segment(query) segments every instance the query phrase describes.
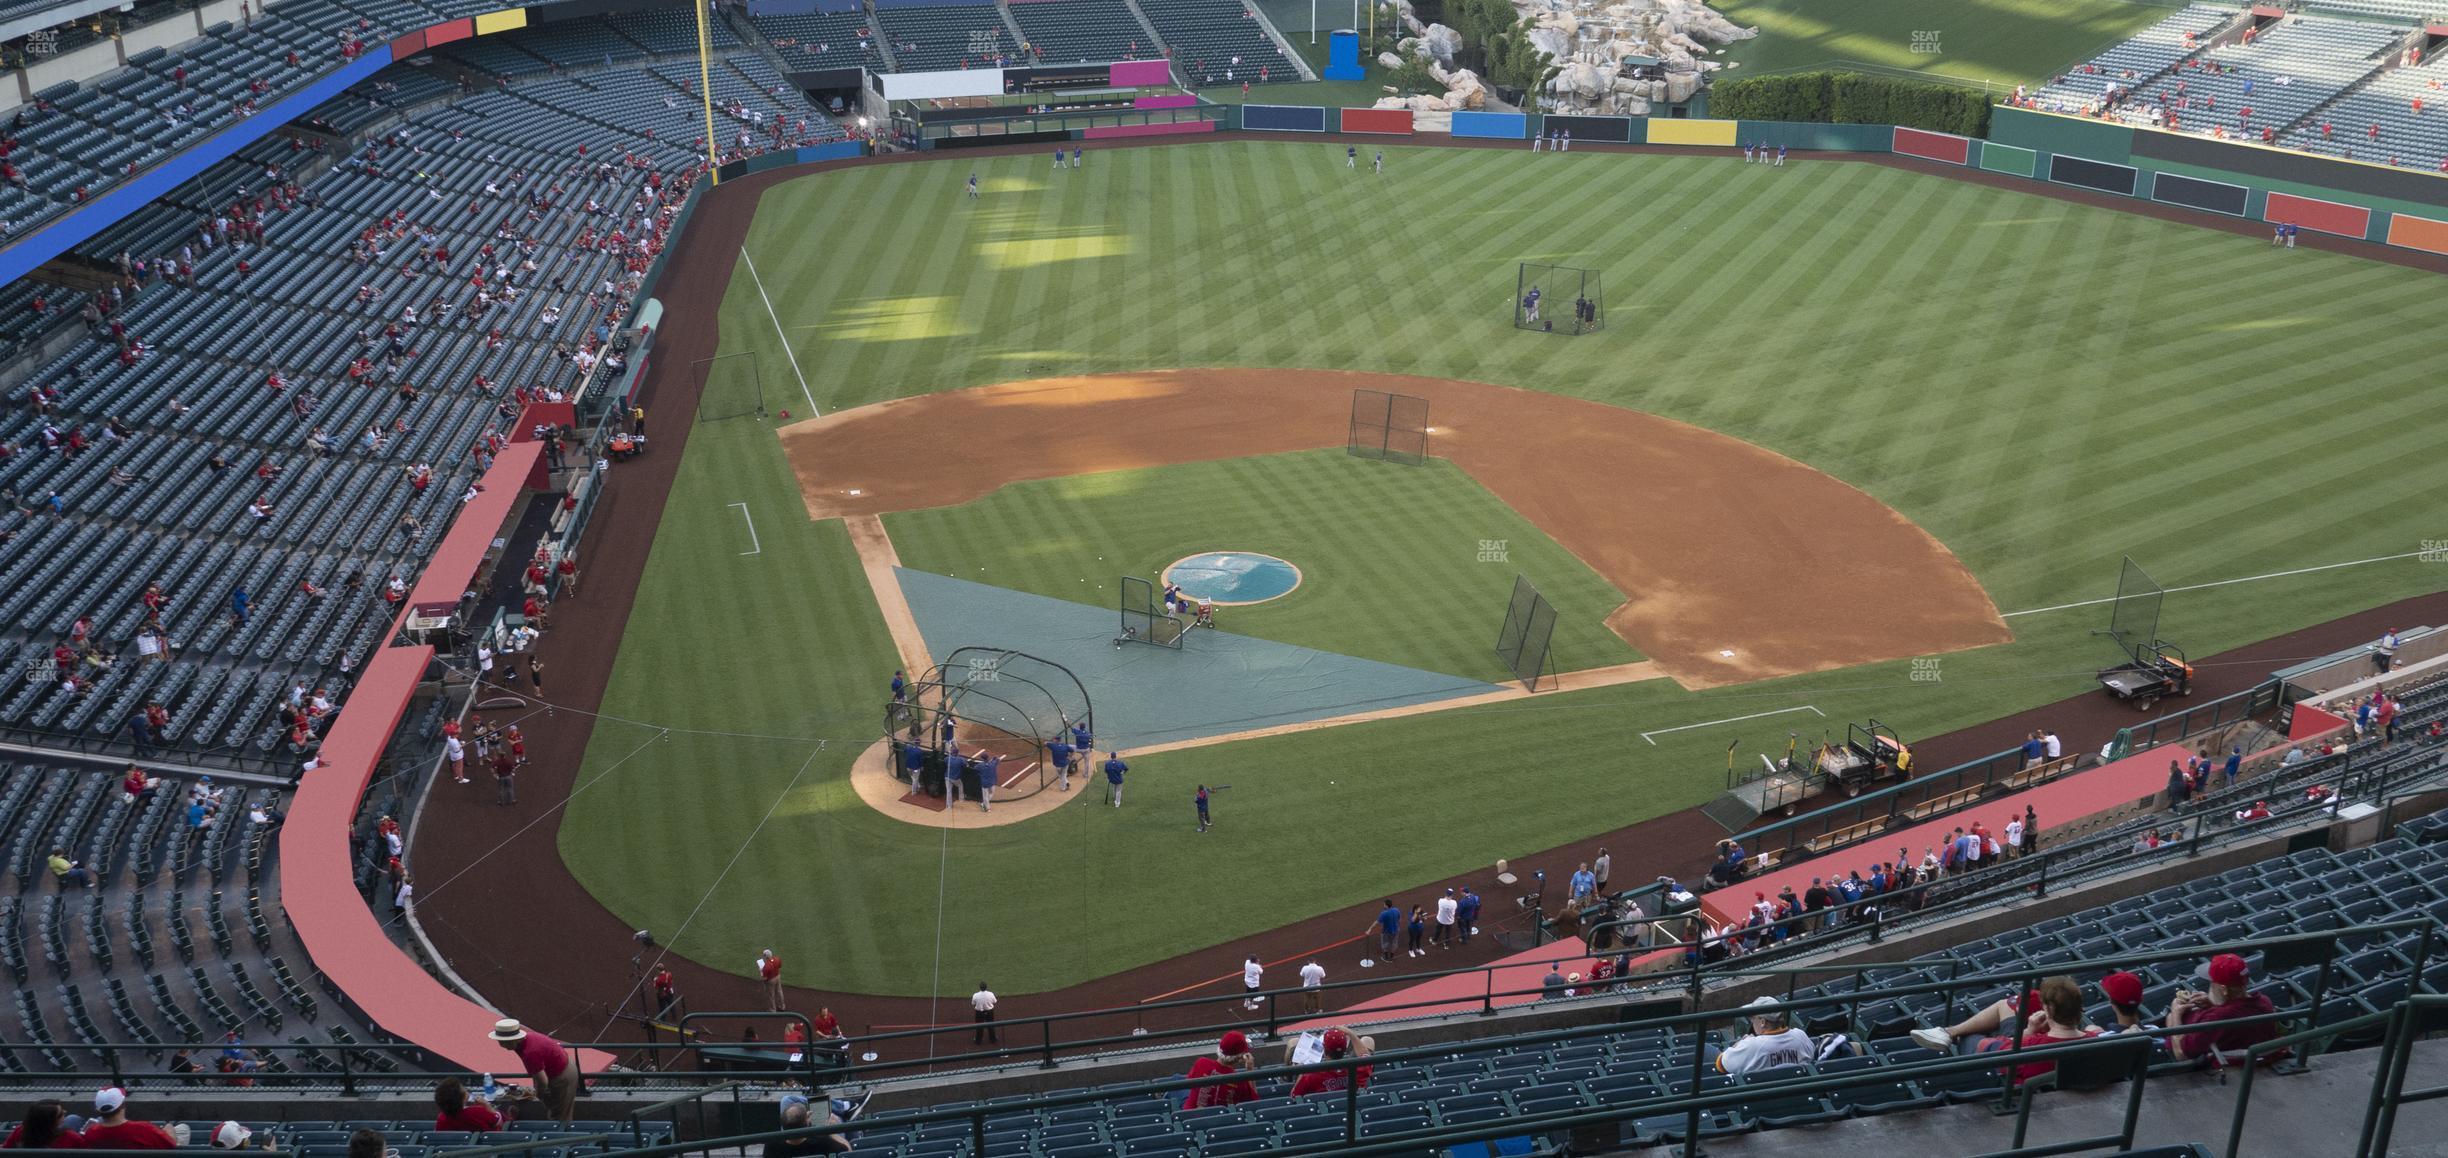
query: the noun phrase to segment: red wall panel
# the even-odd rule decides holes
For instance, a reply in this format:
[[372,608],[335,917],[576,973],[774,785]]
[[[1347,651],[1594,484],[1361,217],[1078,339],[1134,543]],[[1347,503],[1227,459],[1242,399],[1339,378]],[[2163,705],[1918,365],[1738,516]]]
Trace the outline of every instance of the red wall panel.
[[1898,126],[1894,131],[1892,147],[1894,152],[1959,165],[1968,164],[1970,142],[1966,138]]
[[1406,109],[1374,109],[1342,108],[1340,131],[1347,133],[1365,133],[1409,135],[1413,132],[1413,113]]
[[2337,235],[2360,239],[2368,235],[2371,211],[2367,208],[2272,191],[2268,194],[2264,214],[2265,221],[2295,225]]

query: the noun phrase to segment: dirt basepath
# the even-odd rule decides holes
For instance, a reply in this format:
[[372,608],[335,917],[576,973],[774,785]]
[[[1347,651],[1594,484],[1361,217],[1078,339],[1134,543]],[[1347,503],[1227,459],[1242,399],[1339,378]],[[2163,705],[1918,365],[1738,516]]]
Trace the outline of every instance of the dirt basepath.
[[[2012,636],[1978,582],[1944,545],[1887,505],[1821,471],[1741,440],[1649,414],[1557,395],[1456,380],[1325,370],[1184,369],[1049,379],[927,394],[841,411],[782,432],[812,518],[855,518],[972,501],[1014,481],[1343,446],[1354,388],[1422,396],[1429,401],[1430,452],[1457,464],[1627,595],[1607,624],[1687,688],[1710,687],[2007,642]],[[1792,545],[1812,539],[1852,544],[1844,566],[1793,567]],[[969,451],[929,471],[892,474],[871,464],[920,460],[949,440]]]

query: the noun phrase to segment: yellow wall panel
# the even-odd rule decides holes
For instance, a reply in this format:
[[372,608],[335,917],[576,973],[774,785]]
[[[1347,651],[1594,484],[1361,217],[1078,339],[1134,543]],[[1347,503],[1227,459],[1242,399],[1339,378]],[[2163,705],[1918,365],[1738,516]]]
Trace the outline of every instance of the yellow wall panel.
[[1737,121],[1728,120],[1674,119],[1650,118],[1647,128],[1647,144],[1732,146],[1736,143]]

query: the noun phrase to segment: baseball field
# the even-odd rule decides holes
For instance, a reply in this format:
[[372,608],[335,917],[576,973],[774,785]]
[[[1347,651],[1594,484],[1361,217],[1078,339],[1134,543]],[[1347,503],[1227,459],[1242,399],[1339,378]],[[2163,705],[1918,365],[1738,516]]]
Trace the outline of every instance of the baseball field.
[[[654,429],[688,431],[676,472],[557,842],[593,899],[687,958],[735,975],[773,946],[798,985],[835,994],[962,995],[983,976],[1008,995],[1057,990],[1209,947],[1225,972],[1240,938],[1703,803],[1722,788],[1726,765],[1871,715],[1921,738],[2082,693],[2114,649],[2092,631],[2127,554],[2172,589],[2162,632],[2200,656],[2439,587],[2422,553],[2448,474],[2425,432],[2448,415],[2422,354],[2440,309],[2430,273],[1882,163],[1803,159],[1777,170],[1722,156],[1388,147],[1382,177],[1334,143],[1243,141],[1089,151],[1078,171],[1030,154],[960,156],[815,173],[765,190],[718,309],[696,308],[719,332],[699,414],[656,412]],[[1345,657],[1388,681],[1451,690],[1458,706],[1365,721],[1366,691],[1323,681],[1268,709],[1302,727],[1227,726],[1135,756],[1124,808],[1076,800],[1013,824],[958,828],[872,807],[850,785],[850,766],[880,736],[886,682],[911,649],[1071,647],[1112,616],[1114,583],[1200,551],[1266,552],[1302,570],[1290,595],[1222,615],[1219,629],[1263,657]],[[1416,468],[1343,455],[1350,386],[1392,380],[1431,398],[1431,463]],[[1574,339],[1514,330],[1509,307],[1524,260],[1603,269],[1609,326]],[[1554,599],[1560,691],[1512,695],[1491,648],[1517,573]],[[1137,652],[1112,686],[1135,715],[1234,718],[1170,686],[1222,638],[1193,635],[1183,653]],[[1193,831],[1190,793],[1222,783],[1215,831]],[[1619,880],[1692,850],[1617,850]]]

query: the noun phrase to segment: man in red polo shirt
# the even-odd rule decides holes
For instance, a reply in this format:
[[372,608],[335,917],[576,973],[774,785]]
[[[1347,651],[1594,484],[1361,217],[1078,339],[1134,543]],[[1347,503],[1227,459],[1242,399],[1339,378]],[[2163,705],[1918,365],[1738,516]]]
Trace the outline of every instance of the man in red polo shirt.
[[565,1127],[572,1123],[577,1092],[577,1073],[567,1049],[553,1038],[525,1027],[516,1019],[506,1018],[499,1021],[488,1036],[517,1055],[538,1099],[549,1114]]
[[769,1010],[778,1011],[783,1010],[783,987],[780,979],[782,962],[778,955],[771,948],[762,951],[756,963],[760,979],[765,990]]

